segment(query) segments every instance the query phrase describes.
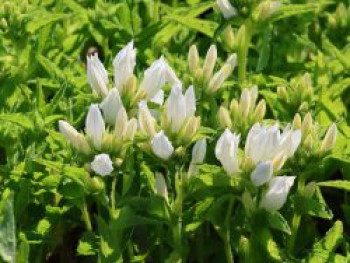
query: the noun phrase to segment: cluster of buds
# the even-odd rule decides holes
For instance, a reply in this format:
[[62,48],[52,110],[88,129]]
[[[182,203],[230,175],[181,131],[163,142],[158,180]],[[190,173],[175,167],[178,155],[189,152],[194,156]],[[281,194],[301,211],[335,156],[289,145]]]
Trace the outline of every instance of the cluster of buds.
[[170,94],[165,104],[164,110],[160,116],[159,126],[157,123],[157,119],[153,115],[157,115],[157,112],[152,115],[151,111],[147,108],[147,102],[140,103],[139,115],[138,115],[140,131],[150,139],[151,139],[150,144],[154,154],[160,158],[166,160],[171,157],[175,150],[173,145],[178,146],[184,145],[190,143],[200,126],[200,117],[195,117],[196,106],[194,89],[191,85],[184,94],[183,94],[181,85],[174,85],[171,90]]
[[[122,49],[117,54],[113,61],[113,67],[114,79],[113,88],[117,89],[123,101],[127,108],[130,108],[136,105],[142,100],[152,101],[153,102],[162,105],[164,98],[164,91],[161,89],[167,84],[172,85],[181,84],[174,71],[168,64],[163,57],[153,62],[149,68],[145,70],[143,78],[138,85],[138,78],[134,75],[134,70],[136,63],[136,50],[133,46],[133,42],[130,42]],[[108,73],[99,59],[97,53],[96,53],[87,58],[87,70],[88,82],[95,93],[103,99],[107,97],[109,92],[114,89],[109,90],[108,87],[109,84]]]
[[258,90],[255,85],[252,89],[244,89],[242,93],[239,101],[233,98],[229,106],[229,109],[223,105],[220,108],[218,112],[218,118],[221,128],[228,128],[246,135],[247,130],[255,123],[262,121],[265,115],[266,111],[266,103],[264,99],[260,100],[257,105]]
[[328,19],[329,24],[334,28],[345,28],[349,26],[350,24],[350,7],[346,7],[344,3],[342,2],[341,1],[338,5],[334,14],[329,14]]
[[289,123],[281,133],[278,125],[270,126],[263,126],[257,123],[249,130],[245,145],[245,155],[240,157],[239,152],[240,135],[231,133],[229,129],[226,129],[219,139],[216,145],[215,152],[216,158],[219,160],[227,174],[231,176],[238,176],[241,174],[250,174],[250,180],[255,187],[262,187],[268,183],[268,188],[259,205],[269,211],[274,211],[280,209],[285,202],[289,191],[294,182],[295,176],[280,176],[274,177],[273,174],[281,169],[287,159],[292,157],[300,145],[301,139],[301,130],[292,130]]
[[309,73],[305,73],[304,75],[291,79],[290,84],[282,85],[277,87],[277,94],[280,100],[287,106],[289,110],[304,112],[308,110],[312,102],[313,92],[312,82],[311,77]]
[[197,47],[194,45],[192,45],[189,50],[188,58],[189,68],[190,73],[192,76],[195,84],[199,86],[203,86],[206,93],[210,94],[214,93],[222,87],[224,82],[230,75],[234,69],[236,65],[237,61],[237,55],[235,54],[230,55],[220,70],[214,73],[214,69],[216,64],[217,58],[217,49],[215,45],[211,45],[207,52],[205,59],[201,68],[199,58]]
[[319,125],[313,121],[310,111],[305,116],[303,121],[301,117],[298,113],[294,116],[293,124],[292,125],[293,129],[301,129],[302,135],[302,148],[307,156],[312,156],[323,155],[333,149],[336,141],[337,129],[336,125],[334,123],[329,126],[327,131],[324,136],[323,139],[319,136],[320,132]]

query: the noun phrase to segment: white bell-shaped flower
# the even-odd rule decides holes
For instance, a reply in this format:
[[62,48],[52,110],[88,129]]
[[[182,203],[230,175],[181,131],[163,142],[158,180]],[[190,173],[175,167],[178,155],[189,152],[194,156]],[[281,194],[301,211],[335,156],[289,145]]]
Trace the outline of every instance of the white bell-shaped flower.
[[108,80],[108,73],[103,65],[99,59],[97,53],[87,57],[87,74],[88,82],[93,91],[94,91],[100,96],[104,98],[108,93],[107,85],[109,81]]
[[262,126],[257,122],[250,130],[248,134],[246,142],[245,151],[246,156],[250,157],[255,164],[266,161],[271,161],[277,156],[282,153],[286,158],[293,156],[301,141],[301,131],[299,130],[294,131],[290,129],[290,125],[288,125],[281,135],[278,125],[268,127]]
[[133,41],[131,41],[121,50],[119,52],[116,56],[113,61],[114,75],[114,79],[115,87],[120,91],[118,92],[122,92],[124,86],[129,80],[133,75],[134,68],[136,64],[136,49],[134,49],[133,45]]
[[229,19],[237,15],[237,10],[231,4],[229,0],[216,0],[217,4],[225,19]]
[[95,156],[93,162],[91,162],[91,169],[96,173],[99,175],[104,176],[110,175],[113,171],[113,164],[108,154],[100,154]]
[[92,104],[89,109],[89,110],[88,114],[86,118],[85,129],[86,134],[87,134],[96,148],[99,149],[101,148],[102,140],[103,136],[105,132],[105,125],[100,109],[99,109],[97,104]]
[[152,148],[153,151],[155,155],[164,160],[168,160],[170,158],[174,151],[174,148],[166,135],[165,135],[163,130],[162,130],[155,135],[151,142]]
[[171,129],[174,133],[178,132],[182,126],[189,117],[194,116],[195,110],[196,110],[195,95],[193,86],[190,86],[186,91],[184,95],[182,93],[182,88],[178,85],[174,85],[171,90],[170,95],[167,101],[167,120],[170,125]]
[[192,150],[192,157],[188,172],[189,175],[195,174],[197,170],[197,169],[196,165],[204,163],[203,162],[206,154],[207,142],[206,144],[206,139],[199,139],[195,144]]
[[172,85],[181,83],[177,77],[175,73],[167,63],[162,55],[158,60],[154,61],[150,67],[145,70],[143,80],[141,81],[140,88],[142,90],[146,93],[146,100],[154,100],[154,97],[158,95],[159,96],[158,92],[162,89],[165,84],[168,83]]
[[106,122],[110,125],[115,125],[116,117],[118,112],[121,107],[123,107],[121,99],[118,91],[115,87],[109,91],[109,92],[107,96],[102,102],[100,105],[100,107],[103,113]]
[[263,162],[258,164],[254,170],[251,175],[251,179],[253,184],[258,187],[264,184],[270,180],[272,176],[273,172],[273,167],[272,162],[268,161],[267,162]]
[[264,196],[263,197],[260,203],[260,207],[261,207],[271,212],[279,210],[284,204],[286,202],[288,194],[290,190],[294,183],[295,177],[296,176],[279,176],[270,180],[268,189]]
[[222,135],[220,137],[216,145],[215,152],[216,157],[221,163],[223,167],[227,173],[228,174],[232,176],[236,174],[239,170],[238,151],[238,147],[240,139],[240,135],[238,135],[231,133],[229,129],[226,129]]

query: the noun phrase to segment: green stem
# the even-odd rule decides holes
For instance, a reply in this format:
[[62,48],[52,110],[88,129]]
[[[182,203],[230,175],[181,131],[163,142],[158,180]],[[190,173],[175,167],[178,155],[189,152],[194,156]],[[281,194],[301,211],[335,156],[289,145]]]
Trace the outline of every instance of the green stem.
[[160,4],[160,0],[154,0],[153,5],[153,15],[152,13],[153,22],[155,22],[155,23],[159,21],[159,12]]
[[225,253],[226,257],[228,263],[232,263],[234,262],[232,253],[230,237],[230,219],[232,212],[234,201],[234,200],[232,197],[229,201],[229,203],[227,213],[225,219],[225,232],[223,236],[223,240]]
[[116,192],[117,176],[115,175],[113,176],[111,192],[110,196],[111,204],[111,208],[110,212],[112,216],[113,216],[116,210],[116,198],[115,200]]
[[82,204],[81,209],[83,220],[86,226],[87,230],[92,231],[92,226],[89,214],[87,207],[86,200],[84,199]]
[[[301,220],[301,214],[297,212],[295,213],[294,213],[292,221],[291,236],[289,240],[288,249],[289,247],[289,252],[293,254],[294,252],[295,244]],[[305,185],[305,179],[301,175],[299,179],[298,182],[298,187],[297,191],[298,195],[302,195],[304,191]]]
[[238,80],[239,84],[241,87],[245,84],[246,80],[246,74],[247,60],[248,52],[252,36],[252,22],[248,20],[243,26],[245,27],[244,34],[244,41],[240,43],[240,45],[238,48]]

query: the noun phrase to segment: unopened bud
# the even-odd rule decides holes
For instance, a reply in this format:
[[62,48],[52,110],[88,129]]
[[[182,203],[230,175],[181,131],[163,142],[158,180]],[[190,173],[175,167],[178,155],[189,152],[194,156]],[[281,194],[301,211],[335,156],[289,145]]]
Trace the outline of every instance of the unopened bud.
[[302,137],[305,138],[306,138],[308,134],[309,134],[312,129],[313,123],[312,117],[310,112],[308,112],[305,116],[303,121],[301,129],[302,133]]
[[197,131],[200,126],[200,117],[191,116],[183,128],[181,132],[180,130],[180,137],[183,137],[184,139],[191,140],[194,135],[195,135]]
[[248,115],[250,111],[251,105],[251,99],[250,92],[246,89],[244,89],[241,95],[239,106],[239,110],[242,115],[243,118],[246,118]]
[[298,110],[300,112],[304,112],[308,110],[309,106],[307,102],[305,100],[300,106]]
[[142,107],[144,108],[140,108],[139,113],[139,117],[140,129],[148,135],[153,138],[154,137],[156,133],[155,126],[155,120],[152,116],[148,108],[146,107]]
[[262,21],[268,18],[273,14],[280,8],[281,4],[279,1],[272,1],[268,0],[263,2],[258,6],[256,14],[254,15],[254,19],[257,21]]
[[232,29],[231,25],[228,25],[225,29],[223,33],[223,39],[225,43],[230,50],[233,50],[234,48],[234,43],[235,45],[234,41],[235,41],[234,37],[234,33]]
[[304,144],[304,147],[309,151],[311,151],[312,150],[314,141],[312,136],[310,133],[306,138],[303,144]]
[[104,187],[105,187],[104,183],[101,177],[95,176],[90,179],[88,183],[89,192],[91,192],[93,194],[97,194],[103,191]]
[[237,54],[235,53],[233,54],[231,54],[227,59],[225,63],[225,64],[230,65],[231,69],[231,73],[233,71],[237,64]]
[[192,45],[189,50],[188,57],[189,66],[189,70],[192,75],[195,75],[196,71],[198,67],[199,60],[199,56],[198,51],[196,45]]
[[121,158],[115,158],[114,163],[117,167],[120,167],[122,165],[124,160]]
[[315,192],[316,188],[316,183],[313,181],[309,183],[305,186],[304,192],[304,196],[308,199],[311,199],[313,196]]
[[280,170],[283,166],[287,158],[286,157],[284,153],[283,152],[279,154],[273,159],[272,164],[274,172],[275,171],[276,171]]
[[309,73],[305,73],[302,77],[301,83],[303,88],[305,89],[312,86],[312,82],[311,75]]
[[335,144],[336,140],[337,132],[337,128],[335,124],[333,123],[329,128],[321,144],[321,150],[322,152],[326,152],[332,150]]
[[219,122],[222,128],[231,128],[232,124],[232,122],[230,117],[230,113],[229,112],[225,107],[221,106],[218,113]]
[[114,133],[117,138],[121,138],[123,135],[124,131],[126,128],[128,119],[126,111],[124,107],[121,107],[118,112],[117,115],[115,124],[115,128]]
[[278,86],[277,89],[277,93],[278,97],[279,97],[284,100],[287,100],[288,99],[288,95],[285,87],[283,86]]
[[296,113],[293,120],[292,125],[293,130],[297,130],[301,129],[302,122],[301,117],[299,113]]
[[199,67],[198,67],[194,74],[194,76],[195,80],[200,81],[202,80],[203,76],[203,69]]
[[248,191],[245,191],[242,195],[242,202],[244,206],[244,207],[248,213],[252,212],[254,208],[254,203],[253,199],[251,195]]
[[161,196],[166,199],[167,202],[168,200],[168,192],[166,182],[164,177],[161,173],[157,172],[155,175],[155,190],[157,195]]
[[255,117],[255,120],[259,122],[263,119],[266,113],[266,103],[264,99],[263,99],[261,100],[260,100],[256,108],[254,113]]
[[222,85],[227,78],[231,72],[231,66],[227,64],[225,64],[213,77],[210,81],[207,90],[207,92],[212,93],[216,92]]
[[247,42],[246,44],[246,29],[244,23],[239,29],[237,35],[237,43],[238,49],[241,49],[246,46]]
[[230,109],[231,113],[234,118],[234,119],[238,117],[239,111],[239,104],[237,100],[236,99],[232,99],[231,103],[230,104]]
[[211,45],[208,51],[207,52],[205,60],[203,66],[203,76],[205,81],[209,81],[211,79],[215,65],[217,57],[217,49],[215,45]]
[[2,30],[6,30],[8,28],[8,24],[5,18],[1,18],[0,21],[0,27]]
[[176,148],[174,152],[174,155],[178,157],[184,157],[186,153],[186,149],[182,146],[181,146],[177,148]]

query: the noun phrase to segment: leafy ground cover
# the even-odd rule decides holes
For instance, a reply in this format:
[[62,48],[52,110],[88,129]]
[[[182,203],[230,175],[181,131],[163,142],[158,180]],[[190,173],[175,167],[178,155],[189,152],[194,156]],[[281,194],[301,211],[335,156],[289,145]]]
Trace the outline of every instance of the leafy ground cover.
[[350,132],[348,111],[350,107],[350,1],[328,1],[296,0],[273,1],[245,0],[216,1],[104,0],[2,0],[0,7],[0,262],[306,262],[350,262],[350,207],[348,193],[350,189]]

